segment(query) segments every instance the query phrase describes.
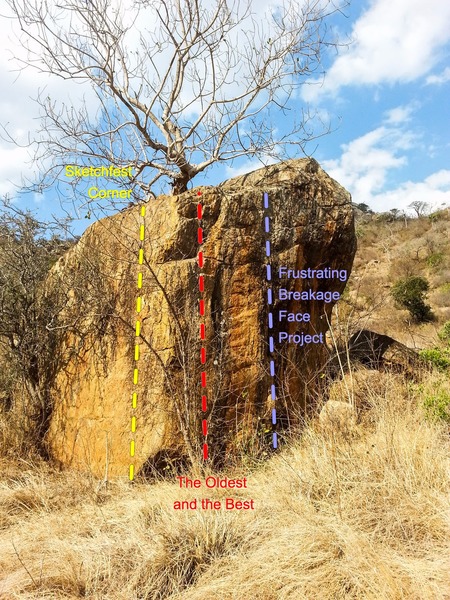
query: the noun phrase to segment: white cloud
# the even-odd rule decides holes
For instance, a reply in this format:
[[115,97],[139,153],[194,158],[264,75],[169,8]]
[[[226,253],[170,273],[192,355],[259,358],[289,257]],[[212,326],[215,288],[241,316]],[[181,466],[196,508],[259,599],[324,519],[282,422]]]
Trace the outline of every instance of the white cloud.
[[407,122],[411,120],[412,113],[417,109],[417,103],[411,103],[406,105],[396,107],[385,112],[385,121],[387,124],[396,125]]
[[0,144],[0,196],[9,195],[13,196],[18,189],[21,179],[22,174],[26,171],[27,165],[30,161],[30,157],[27,149],[18,147],[11,145],[8,146]]
[[416,137],[412,132],[406,131],[393,127],[382,126],[342,146],[343,153],[339,159],[324,161],[324,166],[330,175],[338,181],[352,193],[356,202],[362,202],[370,204],[373,195],[382,190],[385,185],[389,171],[405,166],[408,158],[402,152],[412,147]]
[[446,67],[440,74],[436,75],[431,75],[427,77],[426,82],[427,85],[441,85],[449,81],[450,81],[450,67]]
[[355,23],[352,30],[353,43],[337,57],[328,72],[322,85],[304,86],[302,93],[304,99],[311,101],[325,94],[335,94],[342,86],[351,85],[409,82],[427,74],[438,62],[440,49],[450,40],[450,3],[442,0],[394,0],[374,0],[369,7]]
[[[18,144],[24,146],[30,137],[34,136],[39,126],[40,109],[35,100],[39,93],[43,91],[55,101],[68,103],[76,108],[81,105],[83,97],[86,99],[88,108],[94,115],[97,105],[94,95],[87,86],[71,81],[64,81],[57,77],[37,72],[33,69],[18,70],[21,66],[17,59],[26,59],[26,51],[17,39],[18,25],[15,19],[0,18],[0,85],[3,92],[0,102],[0,124],[7,129],[8,135]],[[15,194],[21,186],[22,177],[33,178],[36,172],[31,160],[31,153],[27,148],[18,146],[5,138],[3,131],[0,140],[0,194]]]
[[416,182],[409,180],[391,189],[387,187],[390,173],[408,164],[407,152],[417,143],[418,137],[414,132],[402,128],[399,124],[408,120],[412,110],[406,110],[406,107],[397,107],[385,113],[385,124],[342,146],[343,152],[339,159],[323,161],[323,165],[329,174],[350,191],[354,202],[367,204],[375,211],[386,211],[392,208],[405,209],[415,200],[425,201],[435,208],[443,204],[450,205],[450,170],[441,170],[431,174],[422,181]]
[[372,208],[378,211],[386,211],[392,208],[405,209],[414,201],[423,201],[427,203],[434,209],[436,209],[443,205],[450,206],[450,170],[441,170],[430,175],[420,182],[406,181],[396,188],[382,193],[373,195],[368,203]]

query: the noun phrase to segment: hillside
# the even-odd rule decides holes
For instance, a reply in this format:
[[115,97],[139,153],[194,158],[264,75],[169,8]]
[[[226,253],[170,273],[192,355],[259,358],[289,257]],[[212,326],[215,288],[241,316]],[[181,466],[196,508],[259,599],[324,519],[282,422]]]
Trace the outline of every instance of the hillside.
[[[394,218],[390,213],[366,214],[356,210],[356,232],[358,240],[358,248],[349,285],[349,293],[340,305],[340,314],[348,321],[350,328],[367,328],[392,337],[412,348],[421,349],[441,344],[437,334],[444,323],[450,320],[450,210],[446,209],[427,216],[412,219]],[[408,311],[396,305],[391,295],[392,286],[396,281],[409,276],[420,276],[426,278],[430,285],[427,300],[436,318],[427,323],[415,323],[410,317]]]

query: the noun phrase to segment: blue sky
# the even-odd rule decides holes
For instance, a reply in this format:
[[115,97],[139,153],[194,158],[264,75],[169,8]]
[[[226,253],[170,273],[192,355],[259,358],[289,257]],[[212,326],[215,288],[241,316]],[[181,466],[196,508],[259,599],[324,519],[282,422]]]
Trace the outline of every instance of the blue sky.
[[[343,39],[351,39],[349,45],[324,57],[325,77],[299,90],[289,106],[294,113],[307,106],[316,111],[331,125],[332,132],[306,147],[328,172],[352,193],[354,202],[367,204],[374,210],[404,209],[415,200],[426,201],[434,208],[450,204],[450,4],[445,0],[353,0],[345,15],[334,17],[331,24]],[[15,139],[23,143],[38,126],[37,108],[31,99],[45,85],[56,99],[78,98],[81,90],[89,96],[85,86],[76,86],[70,82],[47,78],[33,71],[13,72],[17,65],[15,58],[23,52],[11,36],[15,25],[10,20],[0,19],[1,42],[0,79],[3,92],[1,102],[1,123],[7,124]],[[0,140],[0,194],[9,193],[22,205],[30,206],[42,219],[60,211],[54,193],[49,189],[42,195],[18,196],[21,175],[33,173],[33,166],[27,151]],[[260,165],[258,161],[248,160],[215,168],[195,180],[194,184],[214,184],[231,176],[252,170]],[[78,231],[89,223],[81,209]],[[276,125],[282,131],[285,120],[281,116]]]

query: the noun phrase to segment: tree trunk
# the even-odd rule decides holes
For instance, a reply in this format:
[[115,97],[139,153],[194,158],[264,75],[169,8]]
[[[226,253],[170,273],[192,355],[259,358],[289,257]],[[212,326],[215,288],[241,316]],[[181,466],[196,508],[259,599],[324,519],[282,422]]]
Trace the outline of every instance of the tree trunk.
[[179,177],[174,178],[172,188],[172,194],[177,195],[181,194],[187,191],[188,184],[192,177],[186,173],[180,173]]

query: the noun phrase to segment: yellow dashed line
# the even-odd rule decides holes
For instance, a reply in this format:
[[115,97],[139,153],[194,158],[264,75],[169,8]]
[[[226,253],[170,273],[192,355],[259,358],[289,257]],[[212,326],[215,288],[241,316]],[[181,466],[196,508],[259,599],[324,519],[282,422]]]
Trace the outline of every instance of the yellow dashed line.
[[[133,381],[134,385],[138,384],[139,375],[138,366],[138,362],[140,358],[140,349],[139,340],[136,339],[134,350],[135,367],[133,371]],[[144,250],[143,245],[145,233],[145,227],[144,223],[141,223],[139,229],[139,234],[140,246],[138,254],[138,262],[140,266],[144,263]],[[139,295],[136,300],[136,313],[139,314],[142,309],[143,300],[141,295]],[[141,321],[136,319],[135,332],[136,338],[139,338],[141,333]],[[129,466],[129,480],[134,481],[135,469],[133,461]],[[134,459],[135,453],[135,439],[133,438],[130,442],[130,457]],[[143,284],[143,272],[138,273],[137,285],[138,289],[141,289]],[[131,421],[131,432],[134,434],[136,430],[136,416],[132,414]],[[137,408],[137,392],[132,392],[132,408],[133,410]],[[142,218],[145,218],[146,207],[142,205],[140,213]]]

